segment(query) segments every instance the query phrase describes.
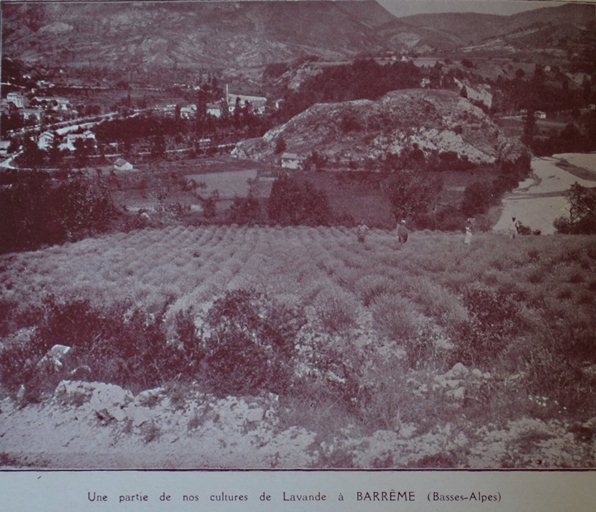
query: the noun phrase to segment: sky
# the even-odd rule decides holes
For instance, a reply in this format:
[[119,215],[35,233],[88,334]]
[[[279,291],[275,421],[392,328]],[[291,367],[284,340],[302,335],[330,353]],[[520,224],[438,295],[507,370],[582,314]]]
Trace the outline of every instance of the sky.
[[526,0],[376,0],[380,4],[393,14],[397,16],[405,16],[422,13],[457,12],[476,12],[480,13],[510,15],[537,8],[561,5],[562,2],[535,0],[530,1]]

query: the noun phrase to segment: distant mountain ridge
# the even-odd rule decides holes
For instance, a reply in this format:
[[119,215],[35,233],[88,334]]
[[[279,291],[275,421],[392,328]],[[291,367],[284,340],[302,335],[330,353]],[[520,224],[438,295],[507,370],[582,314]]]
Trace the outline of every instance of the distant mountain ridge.
[[5,55],[23,60],[31,64],[42,63],[59,66],[80,67],[105,64],[143,69],[160,68],[248,68],[292,59],[305,55],[314,55],[328,59],[345,58],[362,52],[381,51],[386,47],[375,28],[394,19],[392,15],[373,0],[360,2],[245,2],[171,3],[55,4],[3,5],[4,24],[3,41]]
[[[547,34],[555,34],[562,27],[561,38],[583,31],[594,18],[594,6],[576,4],[533,10],[510,16],[462,13],[426,14],[397,18],[373,0],[358,1],[180,2],[132,3],[119,2],[2,4],[3,24],[3,54],[30,64],[73,69],[107,67],[127,73],[146,74],[156,70],[183,70],[214,69],[242,73],[276,62],[285,62],[307,55],[313,55],[329,61],[351,58],[360,54],[412,50],[429,53],[458,49],[496,39],[503,43],[531,49],[535,45],[557,45],[559,40]],[[527,29],[531,38],[519,33]]]
[[494,38],[506,38],[510,35],[525,29],[536,28],[555,28],[562,25],[573,26],[581,29],[586,28],[596,20],[596,5],[578,4],[568,4],[560,6],[531,10],[508,16],[476,13],[458,13],[420,14],[399,18],[402,22],[415,27],[435,30],[439,33],[446,34],[459,38],[465,44],[476,44]]

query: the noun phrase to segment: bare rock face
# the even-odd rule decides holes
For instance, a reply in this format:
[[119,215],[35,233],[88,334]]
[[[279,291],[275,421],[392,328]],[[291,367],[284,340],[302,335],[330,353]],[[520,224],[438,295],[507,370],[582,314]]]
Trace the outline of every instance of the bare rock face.
[[51,371],[57,372],[64,369],[69,363],[72,348],[68,346],[60,344],[55,344],[37,364],[38,368],[42,368]]
[[389,154],[399,155],[404,149],[416,146],[428,155],[432,151],[453,152],[477,164],[492,163],[498,160],[515,161],[523,152],[523,146],[504,136],[502,132],[482,110],[452,91],[440,90],[411,89],[390,92],[377,101],[359,100],[337,103],[315,104],[283,125],[270,130],[262,138],[241,142],[235,149],[235,156],[257,160],[273,159],[276,142],[279,138],[285,139],[287,150],[306,157],[314,151],[331,160],[350,161],[363,161],[370,158],[379,158]]
[[54,397],[60,404],[71,406],[80,406],[85,405],[93,410],[99,419],[105,422],[112,420],[120,421],[126,417],[126,406],[133,401],[133,395],[128,391],[116,385],[94,382],[73,381],[65,380],[58,385],[54,393]]

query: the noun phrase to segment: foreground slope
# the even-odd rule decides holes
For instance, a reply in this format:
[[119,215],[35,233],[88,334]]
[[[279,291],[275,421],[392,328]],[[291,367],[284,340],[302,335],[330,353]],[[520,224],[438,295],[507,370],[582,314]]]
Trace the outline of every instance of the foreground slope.
[[[405,245],[399,245],[393,232],[372,229],[362,244],[350,228],[204,227],[175,227],[116,234],[28,253],[4,255],[0,260],[3,304],[1,375],[4,397],[0,405],[0,450],[4,467],[254,467],[358,467],[593,467],[596,462],[596,411],[592,400],[596,379],[593,330],[596,258],[596,238],[584,236],[505,237],[494,234],[475,234],[471,246],[463,245],[463,236],[414,231]],[[266,380],[251,391],[222,393],[206,379],[210,369],[197,366],[196,373],[146,380],[179,344],[189,340],[188,325],[175,322],[179,312],[190,311],[200,337],[209,335],[205,327],[213,316],[213,305],[226,291],[254,289],[278,304],[304,312],[305,320],[293,342],[290,386],[274,392]],[[35,379],[5,369],[41,337],[72,347],[88,368],[26,363],[24,367],[47,371],[35,394]],[[113,325],[120,325],[123,334],[138,315],[135,308],[147,314],[138,349],[149,346],[159,327],[172,339],[162,352],[121,359],[130,339],[119,339]],[[108,378],[133,363],[139,365],[141,380],[124,385]],[[259,370],[261,362],[248,357],[241,367]],[[85,325],[79,325],[72,311],[84,312]],[[104,337],[115,336],[116,346],[101,344]],[[267,376],[276,367],[261,367]],[[84,347],[99,348],[89,356]],[[124,302],[125,310],[109,309]],[[277,328],[274,319],[265,332]]]

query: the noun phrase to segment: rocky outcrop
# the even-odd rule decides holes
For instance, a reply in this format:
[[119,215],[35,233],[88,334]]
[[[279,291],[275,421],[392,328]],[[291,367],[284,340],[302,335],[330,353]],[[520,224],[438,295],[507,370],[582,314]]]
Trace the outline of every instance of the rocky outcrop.
[[523,149],[522,145],[506,137],[483,111],[455,92],[443,90],[410,89],[390,92],[377,101],[359,100],[337,103],[315,104],[286,123],[269,131],[262,138],[241,142],[235,149],[234,154],[239,157],[257,160],[267,160],[275,157],[275,148],[278,138],[284,138],[288,151],[307,156],[316,151],[331,161],[362,161],[384,157],[388,154],[400,154],[404,149],[416,146],[428,155],[433,151],[456,153],[474,163],[493,163],[498,160],[514,160]]

